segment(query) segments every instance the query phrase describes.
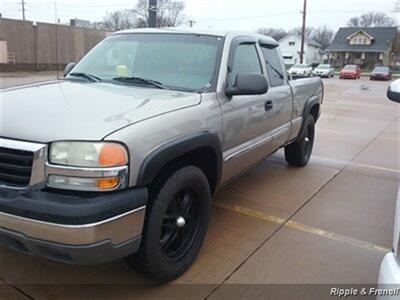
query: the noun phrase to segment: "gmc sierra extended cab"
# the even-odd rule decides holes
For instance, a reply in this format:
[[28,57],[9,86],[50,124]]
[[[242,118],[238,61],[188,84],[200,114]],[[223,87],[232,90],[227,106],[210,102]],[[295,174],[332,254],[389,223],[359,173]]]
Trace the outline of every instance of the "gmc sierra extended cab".
[[172,280],[186,271],[198,254],[206,234],[210,216],[211,196],[219,188],[279,149],[284,148],[287,162],[294,166],[304,166],[309,162],[314,140],[314,127],[320,115],[323,95],[322,81],[318,78],[288,80],[278,44],[271,38],[247,32],[220,33],[169,29],[143,29],[124,31],[112,34],[94,48],[77,64],[67,64],[63,80],[1,90],[0,103],[0,242],[8,248],[53,260],[76,264],[96,264],[124,258],[147,276],[160,281]]

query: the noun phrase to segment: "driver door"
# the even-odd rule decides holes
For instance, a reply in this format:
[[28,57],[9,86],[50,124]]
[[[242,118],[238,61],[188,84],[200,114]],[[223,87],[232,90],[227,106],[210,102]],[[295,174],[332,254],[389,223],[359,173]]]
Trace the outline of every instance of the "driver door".
[[[272,136],[268,129],[266,117],[268,109],[268,103],[267,94],[261,95],[242,95],[229,98],[224,95],[223,99],[220,99],[223,118],[223,132],[224,168],[223,181],[226,181],[245,170],[268,154],[273,151],[273,147]],[[227,85],[234,85],[237,74],[260,74],[265,76],[266,73],[262,61],[262,53],[256,41],[250,37],[241,37],[235,39],[231,44],[228,62],[227,79]]]

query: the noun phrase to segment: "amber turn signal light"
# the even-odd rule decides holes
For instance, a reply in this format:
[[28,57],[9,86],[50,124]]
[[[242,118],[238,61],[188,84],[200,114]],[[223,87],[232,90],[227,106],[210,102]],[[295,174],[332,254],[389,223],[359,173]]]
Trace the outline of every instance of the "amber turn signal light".
[[119,178],[117,177],[110,177],[112,178],[108,178],[98,179],[97,182],[97,187],[102,190],[108,190],[113,189],[117,187],[119,183]]
[[126,150],[123,146],[116,143],[107,143],[102,146],[100,150],[99,155],[98,162],[99,160],[99,165],[106,167],[117,166],[122,166],[127,164],[128,162],[128,156]]

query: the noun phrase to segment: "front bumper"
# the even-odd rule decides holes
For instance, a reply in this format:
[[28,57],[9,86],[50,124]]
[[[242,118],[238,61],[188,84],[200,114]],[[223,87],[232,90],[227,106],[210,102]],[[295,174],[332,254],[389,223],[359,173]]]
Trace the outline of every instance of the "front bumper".
[[329,77],[330,75],[330,73],[315,72],[313,74],[314,76],[323,77]]
[[140,245],[142,229],[144,223],[147,200],[147,189],[141,188],[106,194],[89,195],[63,194],[55,193],[51,191],[33,191],[26,193],[20,193],[0,190],[0,243],[12,249],[54,260],[78,264],[96,264],[115,260],[136,252]]
[[340,74],[340,78],[351,79],[355,79],[357,78],[357,74]]
[[370,74],[370,78],[376,80],[388,80],[390,77],[391,76],[381,75],[372,74],[371,76]]

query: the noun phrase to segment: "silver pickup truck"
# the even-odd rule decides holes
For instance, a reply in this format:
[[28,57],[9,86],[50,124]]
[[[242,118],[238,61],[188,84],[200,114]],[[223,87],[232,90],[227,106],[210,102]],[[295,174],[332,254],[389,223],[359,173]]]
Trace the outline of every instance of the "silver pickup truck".
[[236,32],[219,33],[170,29],[144,29],[125,31],[112,34],[94,48],[77,64],[68,64],[65,70],[65,79],[33,85],[2,90],[0,101],[0,243],[15,250],[57,261],[78,264],[96,264],[124,258],[137,269],[155,280],[166,281],[176,278],[188,269],[198,254],[206,234],[210,216],[211,195],[221,187],[279,149],[284,148],[287,162],[294,166],[303,167],[309,162],[314,140],[314,126],[320,116],[324,85],[319,78],[288,80],[277,41],[254,33]]

